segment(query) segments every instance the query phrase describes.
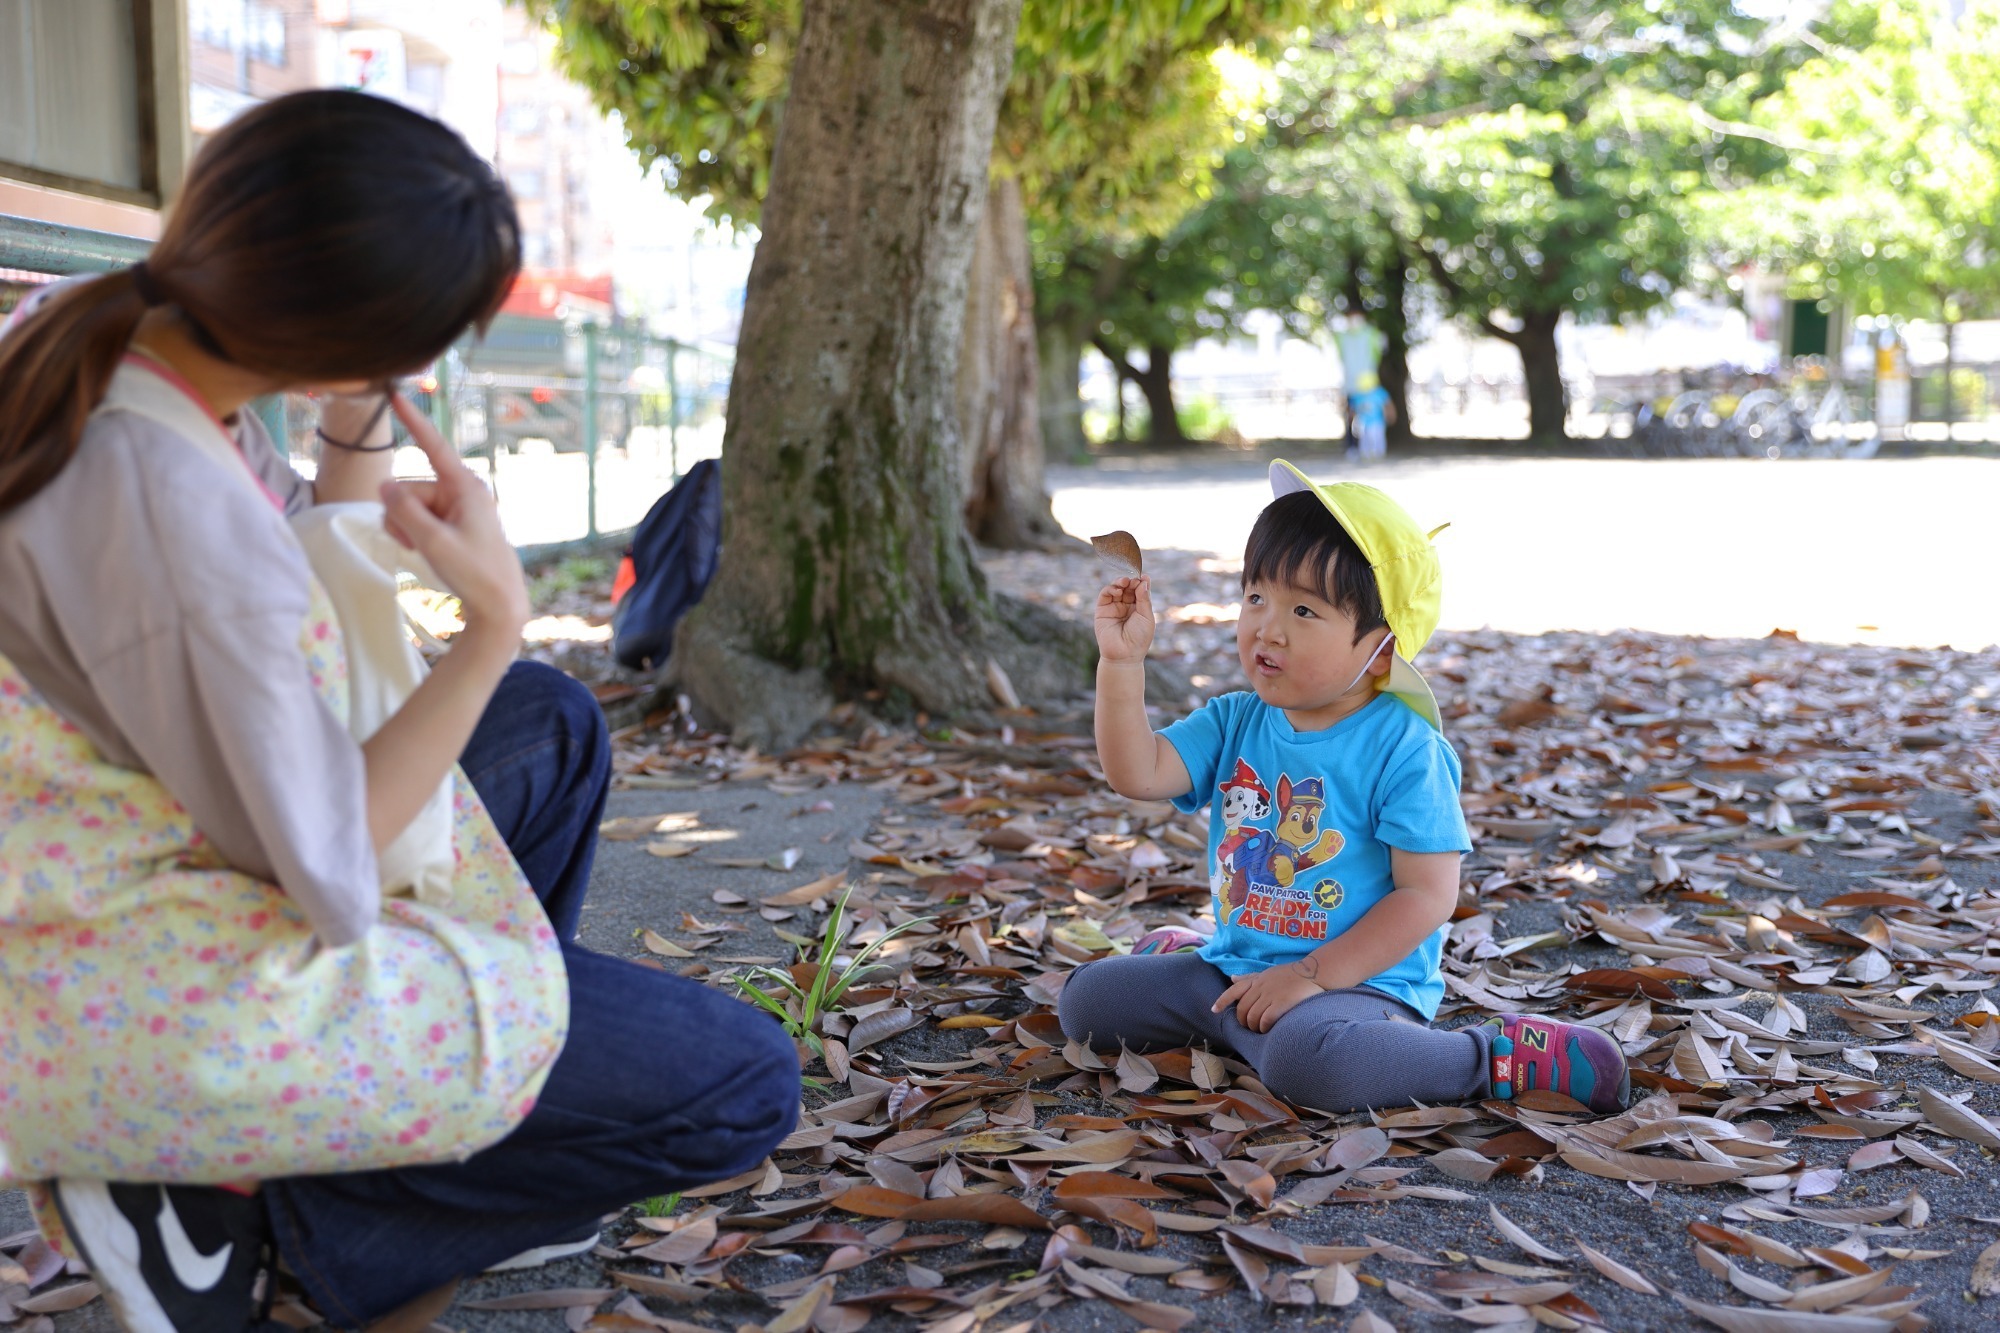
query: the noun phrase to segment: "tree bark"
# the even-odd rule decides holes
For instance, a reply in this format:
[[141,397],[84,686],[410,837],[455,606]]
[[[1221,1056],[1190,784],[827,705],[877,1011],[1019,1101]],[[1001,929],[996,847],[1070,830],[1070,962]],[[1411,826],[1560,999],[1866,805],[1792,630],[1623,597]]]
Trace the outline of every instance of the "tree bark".
[[1947,427],[1947,440],[1952,439],[1952,429],[1956,414],[1953,379],[1956,366],[1955,357],[1955,339],[1957,323],[1948,313],[1943,313],[1944,335],[1944,380],[1942,410],[1943,420]]
[[1543,311],[1523,315],[1518,332],[1506,335],[1516,348],[1521,358],[1529,405],[1531,442],[1560,443],[1567,440],[1567,402],[1556,335],[1561,311]]
[[1407,445],[1413,438],[1409,408],[1410,372],[1408,362],[1407,267],[1400,249],[1392,245],[1383,265],[1381,287],[1382,305],[1380,316],[1385,342],[1378,375],[1394,409],[1386,434],[1390,446]]
[[997,108],[1009,74],[1021,0],[804,0],[791,82],[746,296],[725,438],[723,554],[712,586],[679,630],[667,675],[691,696],[703,721],[729,729],[738,742],[773,749],[801,741],[841,694],[950,715],[992,706],[989,664],[1001,666],[1022,698],[1047,698],[1085,683],[1088,642],[1020,603],[1002,608],[988,593],[965,528],[956,387],[970,261],[983,207]]
[[973,537],[988,546],[1006,550],[1043,549],[1066,540],[1053,515],[1045,479],[1045,449],[1040,420],[1039,361],[1025,209],[1018,181],[1005,176],[991,182],[973,259],[967,304],[965,346],[959,367],[958,398],[966,471],[966,521]]
[[1148,363],[1143,373],[1133,376],[1147,402],[1149,414],[1149,442],[1155,445],[1180,445],[1188,442],[1180,424],[1172,387],[1171,368],[1172,349],[1155,344],[1148,347]]
[[[1128,357],[1101,339],[1093,342],[1111,364],[1118,376],[1137,385],[1148,406],[1149,419],[1147,442],[1154,445],[1181,445],[1189,442],[1180,425],[1172,391],[1171,368],[1172,348],[1149,344],[1147,365],[1143,369],[1133,366]],[[1119,388],[1119,441],[1125,438],[1123,386],[1121,381]]]
[[1086,458],[1089,446],[1083,425],[1083,406],[1080,393],[1082,343],[1070,328],[1055,320],[1038,323],[1038,388],[1045,453],[1061,461],[1080,462]]

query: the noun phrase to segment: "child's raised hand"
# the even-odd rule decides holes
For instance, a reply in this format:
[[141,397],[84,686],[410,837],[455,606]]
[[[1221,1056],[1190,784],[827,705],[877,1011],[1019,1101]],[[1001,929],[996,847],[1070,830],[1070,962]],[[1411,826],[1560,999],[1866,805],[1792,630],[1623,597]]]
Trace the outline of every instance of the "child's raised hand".
[[1155,622],[1148,577],[1119,578],[1101,591],[1095,610],[1095,634],[1102,659],[1111,662],[1143,661],[1154,637]]

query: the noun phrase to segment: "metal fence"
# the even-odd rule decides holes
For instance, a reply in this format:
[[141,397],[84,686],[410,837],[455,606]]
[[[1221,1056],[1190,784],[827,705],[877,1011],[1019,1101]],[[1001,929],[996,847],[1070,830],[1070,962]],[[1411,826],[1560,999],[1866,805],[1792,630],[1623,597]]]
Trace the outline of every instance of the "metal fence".
[[[406,388],[496,493],[507,532],[530,560],[605,541],[630,529],[695,460],[720,454],[733,348],[691,345],[636,330],[587,322],[516,321],[485,342],[465,339]],[[150,246],[141,240],[0,214],[0,314],[26,290],[61,277],[107,271],[143,259]],[[317,407],[302,394],[259,399],[252,407],[304,472],[312,472]],[[398,475],[425,475],[430,468],[419,451],[407,447],[395,459]]]

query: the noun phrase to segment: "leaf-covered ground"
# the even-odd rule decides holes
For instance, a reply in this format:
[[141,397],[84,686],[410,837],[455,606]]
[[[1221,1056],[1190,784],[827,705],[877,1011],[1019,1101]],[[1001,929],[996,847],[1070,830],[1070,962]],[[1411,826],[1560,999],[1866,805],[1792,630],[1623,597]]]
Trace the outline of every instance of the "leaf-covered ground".
[[[715,867],[705,905],[657,921],[635,949],[726,987],[753,970],[741,939],[790,941],[806,959],[841,894],[858,926],[842,957],[899,926],[834,1013],[821,1017],[799,1129],[756,1171],[623,1216],[593,1257],[473,1289],[443,1320],[451,1328],[969,1330],[1279,1326],[1798,1330],[1983,1329],[2000,1326],[2000,1198],[1993,1193],[2000,1103],[1996,859],[2000,854],[2000,655],[1660,637],[1445,633],[1422,657],[1465,763],[1464,803],[1476,837],[1446,958],[1446,1025],[1527,1009],[1605,1028],[1634,1061],[1636,1106],[1604,1118],[1558,1096],[1335,1117],[1281,1103],[1227,1053],[1192,1050],[1100,1057],[1063,1040],[1052,1010],[1067,971],[1162,924],[1206,911],[1205,822],[1111,794],[1094,767],[1087,714],[998,714],[977,730],[867,724],[782,758],[741,754],[671,718],[621,734],[620,784],[631,790],[773,790],[802,813],[835,785],[863,784],[885,797],[884,813],[852,830],[848,867],[786,881],[787,853],[753,857],[772,892],[743,892],[694,815],[626,817],[606,829],[676,868]],[[1164,657],[1205,691],[1233,688],[1234,567],[1198,556],[1150,552]],[[1098,562],[1082,554],[995,559],[999,585],[1082,612],[1097,588]],[[27,1322],[68,1290],[35,1269],[32,1242],[0,1265],[0,1323]],[[561,611],[597,619],[599,588],[567,590]],[[570,669],[602,675],[594,645],[568,654]],[[782,957],[805,988],[813,967]]]

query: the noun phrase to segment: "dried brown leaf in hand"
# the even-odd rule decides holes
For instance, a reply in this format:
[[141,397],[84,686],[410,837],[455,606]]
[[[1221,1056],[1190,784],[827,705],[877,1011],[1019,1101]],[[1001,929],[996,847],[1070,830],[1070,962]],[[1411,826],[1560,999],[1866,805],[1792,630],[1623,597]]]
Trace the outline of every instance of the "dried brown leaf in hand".
[[1143,556],[1138,541],[1128,532],[1121,529],[1092,537],[1091,544],[1098,555],[1128,571],[1130,575],[1137,576],[1143,574]]

